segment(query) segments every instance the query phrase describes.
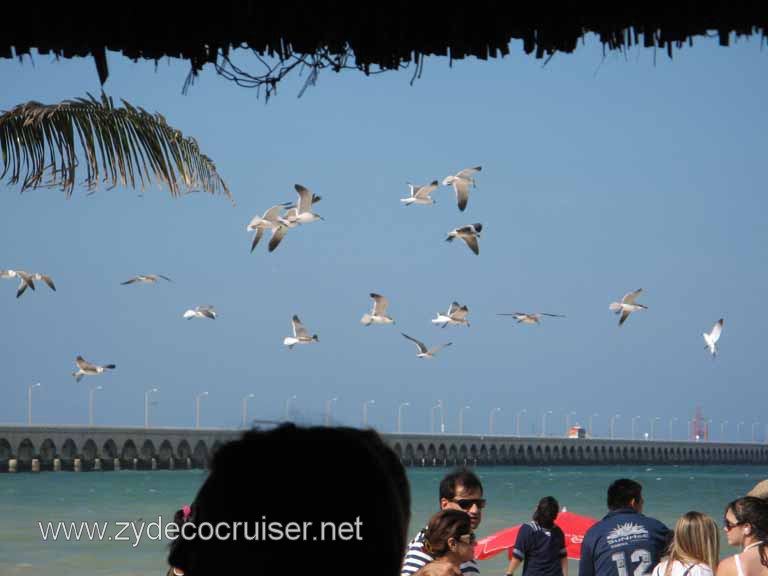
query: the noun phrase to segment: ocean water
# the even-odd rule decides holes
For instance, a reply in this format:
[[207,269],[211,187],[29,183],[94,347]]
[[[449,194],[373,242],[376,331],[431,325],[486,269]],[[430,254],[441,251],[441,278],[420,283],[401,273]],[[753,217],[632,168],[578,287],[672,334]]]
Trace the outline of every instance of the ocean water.
[[[43,541],[38,523],[57,522],[111,522],[120,521],[169,522],[174,511],[192,500],[205,477],[205,471],[182,471],[14,474],[0,474],[0,576],[155,575],[164,573],[168,541],[149,540],[145,535],[138,544],[130,530],[123,535],[128,541]],[[671,525],[683,513],[692,509],[706,512],[719,521],[726,503],[748,491],[754,484],[768,476],[768,467],[740,466],[695,467],[685,466],[628,466],[624,467],[510,467],[478,468],[488,502],[478,534],[479,538],[527,520],[540,497],[552,495],[573,512],[599,518],[605,513],[605,490],[612,480],[621,477],[635,478],[644,485],[645,512]],[[438,485],[447,469],[409,469],[413,503],[410,535],[418,531],[438,508]],[[499,574],[506,565],[505,554],[480,563],[482,573]],[[723,544],[723,556],[736,552]],[[576,564],[571,563],[571,573],[576,575]]]

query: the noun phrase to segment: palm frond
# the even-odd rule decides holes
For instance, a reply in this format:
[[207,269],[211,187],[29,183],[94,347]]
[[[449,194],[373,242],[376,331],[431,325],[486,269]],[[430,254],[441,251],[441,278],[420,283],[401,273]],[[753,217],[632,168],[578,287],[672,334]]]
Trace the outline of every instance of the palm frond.
[[7,178],[10,185],[21,182],[21,191],[38,187],[60,187],[70,197],[77,183],[77,168],[82,164],[85,173],[83,183],[89,190],[95,190],[101,182],[108,182],[110,188],[118,185],[136,187],[137,181],[142,191],[154,180],[162,187],[164,183],[174,197],[188,191],[202,190],[212,194],[223,194],[232,199],[229,188],[217,172],[215,165],[208,156],[202,154],[194,138],[185,138],[181,132],[168,124],[162,115],[149,113],[122,100],[123,108],[115,108],[112,98],[102,94],[101,101],[89,94],[87,98],[79,98],[50,105],[29,101],[0,114],[0,152],[3,164],[0,180]]

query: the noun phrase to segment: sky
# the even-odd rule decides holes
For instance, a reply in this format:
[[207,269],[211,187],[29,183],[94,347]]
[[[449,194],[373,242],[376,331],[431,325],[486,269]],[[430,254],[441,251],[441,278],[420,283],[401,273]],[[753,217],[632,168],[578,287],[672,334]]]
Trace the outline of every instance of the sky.
[[[495,408],[495,434],[513,434],[519,413],[522,433],[540,433],[546,412],[548,434],[563,434],[567,420],[586,425],[592,414],[594,435],[605,436],[613,414],[616,437],[649,432],[653,419],[657,438],[685,438],[687,423],[699,405],[716,440],[763,440],[768,424],[763,407],[768,360],[764,350],[762,291],[768,281],[765,141],[768,125],[766,55],[755,37],[724,48],[708,37],[667,57],[644,47],[604,56],[599,42],[592,36],[572,54],[558,54],[544,66],[513,41],[509,57],[487,61],[428,58],[421,78],[410,85],[411,70],[366,77],[357,71],[321,72],[317,84],[297,98],[306,77],[288,76],[268,104],[251,89],[236,87],[206,66],[187,95],[181,94],[189,64],[176,60],[136,63],[110,52],[106,94],[163,115],[169,123],[197,141],[232,190],[234,200],[197,193],[173,199],[165,188],[99,190],[89,197],[82,186],[68,199],[57,189],[21,190],[0,182],[0,267],[47,273],[56,281],[56,293],[42,285],[16,300],[16,280],[0,280],[0,424],[25,422],[29,384],[42,383],[32,392],[35,424],[87,424],[89,387],[104,386],[94,393],[96,425],[142,426],[145,391],[152,388],[151,425],[192,427],[196,394],[210,392],[201,401],[202,427],[239,427],[243,397],[250,393],[249,418],[281,420],[292,395],[291,418],[304,423],[322,423],[325,402],[334,396],[333,422],[359,427],[367,400],[369,424],[384,432],[394,431],[399,404],[403,403],[403,432],[430,432],[430,410],[442,399],[446,431],[455,433],[463,406],[465,433],[486,434]],[[51,103],[101,92],[93,60],[0,59],[0,111],[30,100]],[[294,200],[297,182],[323,197],[314,210],[326,219],[292,230],[273,254],[262,244],[251,254],[247,222],[274,204]],[[452,189],[440,186],[433,206],[403,206],[408,182],[425,183],[481,164],[466,212],[459,212]],[[621,328],[608,304],[641,286],[648,310],[633,314]],[[359,320],[371,307],[370,291],[387,296],[396,325],[364,327]],[[455,300],[469,307],[471,327],[435,327],[429,320]],[[475,221],[484,224],[477,257],[461,242],[444,242],[449,230]],[[282,344],[296,313],[320,342],[289,350]],[[75,356],[100,364],[116,363],[115,372],[74,382]],[[710,358],[701,335],[721,317],[726,319],[717,359]],[[420,359],[401,331],[432,345],[453,342],[433,360]],[[497,313],[519,311],[566,314],[529,327]],[[211,303],[220,314],[215,321],[182,319],[185,309]],[[121,286],[132,275],[167,274],[174,283]],[[254,62],[241,50],[238,62]]]

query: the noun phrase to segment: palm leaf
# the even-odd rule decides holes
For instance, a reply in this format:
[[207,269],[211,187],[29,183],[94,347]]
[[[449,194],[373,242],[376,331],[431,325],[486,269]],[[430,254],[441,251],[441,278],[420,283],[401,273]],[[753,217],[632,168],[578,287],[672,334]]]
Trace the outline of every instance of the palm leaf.
[[123,100],[123,108],[115,108],[111,98],[102,93],[100,101],[88,93],[88,98],[80,98],[51,105],[30,101],[0,114],[0,152],[3,164],[0,180],[7,178],[10,184],[21,182],[21,191],[42,186],[59,187],[70,197],[77,182],[77,168],[82,165],[85,171],[84,184],[88,189],[96,189],[101,181],[108,183],[110,188],[117,185],[135,187],[138,179],[142,190],[154,180],[161,186],[166,185],[174,197],[188,191],[200,189],[212,194],[224,194],[231,199],[231,193],[210,158],[202,154],[194,138],[185,138],[181,132],[169,125],[160,114],[152,114]]

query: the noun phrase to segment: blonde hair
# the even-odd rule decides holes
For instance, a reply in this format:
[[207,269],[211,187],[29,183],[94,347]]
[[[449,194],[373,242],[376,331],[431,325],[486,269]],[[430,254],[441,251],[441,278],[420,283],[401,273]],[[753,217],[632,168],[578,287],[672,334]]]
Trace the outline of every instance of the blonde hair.
[[714,520],[708,515],[691,510],[679,518],[674,529],[674,537],[667,550],[665,576],[670,576],[674,561],[678,561],[684,564],[702,563],[710,567],[715,572],[719,559],[719,530]]

